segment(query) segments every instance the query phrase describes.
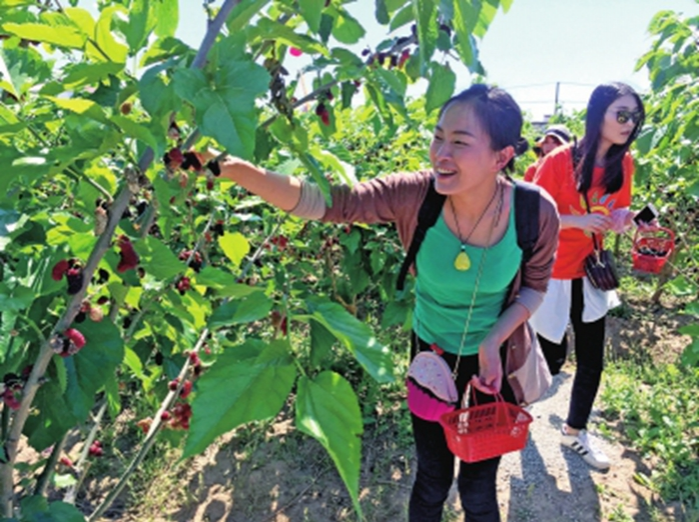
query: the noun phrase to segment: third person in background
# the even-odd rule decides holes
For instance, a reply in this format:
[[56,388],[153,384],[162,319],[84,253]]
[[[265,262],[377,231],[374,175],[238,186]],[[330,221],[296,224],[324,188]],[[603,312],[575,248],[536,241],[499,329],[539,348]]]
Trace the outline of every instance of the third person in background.
[[524,175],[524,181],[530,182],[533,181],[537,169],[541,164],[543,158],[559,146],[570,143],[571,139],[571,133],[565,125],[559,124],[555,124],[547,128],[542,138],[538,140],[533,149],[538,156],[537,161],[528,167]]
[[557,204],[561,220],[559,243],[551,281],[542,304],[532,317],[532,324],[536,330],[552,374],[557,374],[565,361],[567,350],[566,327],[571,322],[575,338],[576,369],[567,418],[562,427],[562,444],[577,452],[589,465],[602,470],[610,467],[609,458],[590,440],[586,428],[601,379],[605,339],[605,320],[608,309],[619,304],[615,291],[602,291],[592,285],[585,274],[584,260],[594,250],[593,235],[601,242],[607,231],[620,233],[632,226],[634,213],[630,210],[633,172],[634,168],[629,148],[638,135],[645,116],[643,104],[637,93],[629,86],[620,82],[596,86],[588,102],[584,136],[580,142],[558,148],[544,158],[535,175],[534,182],[547,190]]

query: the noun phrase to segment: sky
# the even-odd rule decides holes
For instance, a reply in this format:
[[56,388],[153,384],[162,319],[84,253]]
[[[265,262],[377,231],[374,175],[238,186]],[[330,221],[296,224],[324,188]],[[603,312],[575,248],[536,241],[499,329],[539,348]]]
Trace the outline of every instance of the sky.
[[[648,90],[650,84],[645,69],[634,73],[636,61],[650,49],[652,41],[647,29],[652,17],[661,10],[673,10],[689,16],[699,16],[699,0],[514,0],[508,13],[499,10],[485,36],[478,44],[481,61],[486,70],[488,82],[497,84],[508,91],[520,105],[537,122],[553,111],[557,83],[559,91],[559,100],[565,112],[584,108],[591,92],[597,84],[621,80],[641,92]],[[196,48],[201,41],[205,24],[200,0],[181,0],[180,22],[177,36]],[[346,6],[367,30],[367,36],[356,47],[356,52],[367,46],[373,47],[387,36],[387,29],[374,21],[374,0],[358,0]],[[454,68],[457,73],[457,90],[466,88],[471,80],[468,70],[460,64]],[[427,85],[423,81],[408,91],[412,95],[419,95]],[[405,34],[404,28],[398,33]]]

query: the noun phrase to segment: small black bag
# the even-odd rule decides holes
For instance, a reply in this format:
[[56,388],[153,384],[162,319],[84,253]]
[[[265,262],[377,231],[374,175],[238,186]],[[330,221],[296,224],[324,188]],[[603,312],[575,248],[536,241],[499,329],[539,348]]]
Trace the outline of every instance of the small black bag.
[[619,281],[616,268],[612,254],[609,250],[597,248],[597,241],[595,241],[595,251],[586,257],[584,264],[586,274],[589,280],[594,287],[604,291],[612,290],[619,287]]
[[[597,238],[596,234],[593,234],[594,251],[585,258],[584,265],[585,271],[589,281],[594,287],[604,291],[612,290],[619,287],[619,280],[613,256],[611,251],[602,248]],[[584,195],[588,213],[590,213],[590,208],[586,192]]]

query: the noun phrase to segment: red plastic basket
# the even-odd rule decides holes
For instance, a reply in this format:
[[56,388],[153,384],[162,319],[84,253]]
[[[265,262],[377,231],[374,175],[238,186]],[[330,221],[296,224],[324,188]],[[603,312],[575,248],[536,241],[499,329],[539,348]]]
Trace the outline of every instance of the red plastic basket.
[[669,229],[660,227],[637,228],[634,238],[632,250],[633,265],[633,269],[641,272],[658,274],[667,261],[674,248],[674,242],[675,236],[673,231]]
[[440,419],[446,438],[448,447],[454,455],[466,462],[476,462],[496,457],[512,451],[518,451],[524,448],[527,441],[529,425],[532,420],[532,416],[522,408],[504,401],[501,395],[496,395],[496,401],[491,403],[476,405],[445,414]]

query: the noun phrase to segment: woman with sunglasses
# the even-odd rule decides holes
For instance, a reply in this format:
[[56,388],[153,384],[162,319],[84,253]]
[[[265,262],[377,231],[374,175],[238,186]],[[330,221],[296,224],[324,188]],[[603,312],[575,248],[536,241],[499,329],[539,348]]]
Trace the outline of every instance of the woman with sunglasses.
[[593,233],[601,241],[606,231],[620,233],[632,226],[634,213],[630,210],[633,164],[629,149],[643,124],[645,113],[641,98],[630,86],[621,83],[599,85],[591,95],[587,108],[585,135],[581,141],[558,149],[545,157],[534,178],[534,182],[548,191],[557,204],[561,220],[558,248],[552,276],[544,301],[531,320],[537,333],[552,374],[558,374],[565,361],[567,350],[566,328],[570,320],[575,336],[576,369],[567,419],[562,427],[562,444],[574,450],[590,465],[598,469],[607,469],[611,465],[607,456],[592,443],[586,431],[587,422],[599,387],[603,366],[605,331],[605,319],[608,309],[619,304],[615,291],[607,292],[594,288],[585,275],[584,260],[594,250]]

